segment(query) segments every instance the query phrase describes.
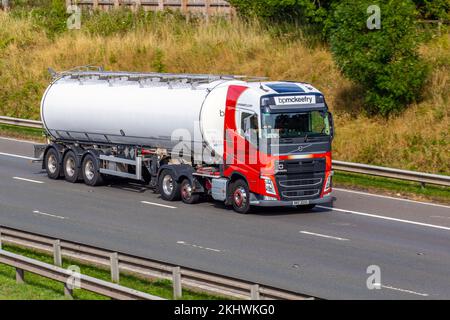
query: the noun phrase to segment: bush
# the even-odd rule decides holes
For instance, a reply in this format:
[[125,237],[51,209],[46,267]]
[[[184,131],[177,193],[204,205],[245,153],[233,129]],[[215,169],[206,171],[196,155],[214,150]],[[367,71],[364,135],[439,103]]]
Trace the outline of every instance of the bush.
[[413,0],[420,14],[423,19],[442,19],[447,20],[445,19],[450,19],[450,0]]
[[44,29],[49,37],[53,38],[57,35],[62,33],[67,30],[66,21],[69,16],[66,12],[65,0],[37,0],[28,2],[20,0],[12,4],[12,17],[21,18],[29,17],[33,20],[34,24]]
[[333,0],[325,0],[321,1],[309,0],[230,0],[229,2],[235,7],[236,7],[240,15],[244,17],[257,17],[284,22],[288,21],[292,22],[293,21],[297,22],[322,24],[326,19],[328,10]]
[[[417,51],[418,40],[415,27],[416,12],[413,2],[409,0],[385,1],[363,0],[343,0],[337,6],[331,19],[330,44],[334,59],[344,75],[364,88],[366,92],[366,109],[370,114],[378,113],[386,116],[391,113],[401,111],[410,103],[420,98],[427,73],[427,66],[419,57]],[[371,4],[378,4],[381,10],[381,29],[368,30],[366,23],[368,18],[367,9]]]

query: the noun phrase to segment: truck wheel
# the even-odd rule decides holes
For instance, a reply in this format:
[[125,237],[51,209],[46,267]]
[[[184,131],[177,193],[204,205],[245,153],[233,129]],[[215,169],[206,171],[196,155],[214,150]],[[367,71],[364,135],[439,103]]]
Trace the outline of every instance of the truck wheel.
[[231,200],[234,210],[239,213],[243,214],[247,214],[250,210],[250,192],[247,184],[244,180],[240,179],[232,183],[230,190],[231,192]]
[[64,157],[63,164],[64,174],[66,182],[67,181],[73,183],[77,182],[79,175],[79,171],[78,160],[76,154],[72,151],[68,151]]
[[94,156],[90,154],[87,154],[84,159],[81,166],[83,179],[86,185],[93,186],[98,186],[102,184],[103,184],[103,177],[101,173],[99,171],[98,163]]
[[47,152],[44,159],[45,163],[45,167],[47,174],[50,179],[58,179],[60,176],[61,171],[61,167],[59,164],[59,152],[54,148],[50,148]]
[[181,198],[184,203],[191,204],[197,203],[201,195],[197,194],[193,194],[192,191],[192,186],[190,181],[188,180],[190,179],[184,179],[181,184]]
[[176,180],[171,170],[163,170],[159,177],[159,183],[158,183],[161,196],[164,200],[171,201],[179,200],[181,195],[180,192],[180,185]]

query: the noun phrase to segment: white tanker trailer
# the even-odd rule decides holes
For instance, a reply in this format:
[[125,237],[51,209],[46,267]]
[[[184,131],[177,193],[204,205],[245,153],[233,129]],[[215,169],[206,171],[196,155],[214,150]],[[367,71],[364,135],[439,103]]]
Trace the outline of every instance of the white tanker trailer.
[[170,201],[181,200],[187,203],[195,203],[203,194],[230,205],[238,212],[247,213],[252,206],[300,206],[308,208],[331,200],[331,143],[333,135],[333,123],[322,93],[309,84],[292,82],[271,82],[256,78],[231,76],[147,73],[107,72],[100,70],[76,70],[55,74],[52,82],[45,92],[41,104],[41,118],[50,143],[37,149],[49,178],[56,179],[63,177],[72,184],[80,180],[91,186],[100,185],[109,175],[143,181],[159,191],[163,199]]

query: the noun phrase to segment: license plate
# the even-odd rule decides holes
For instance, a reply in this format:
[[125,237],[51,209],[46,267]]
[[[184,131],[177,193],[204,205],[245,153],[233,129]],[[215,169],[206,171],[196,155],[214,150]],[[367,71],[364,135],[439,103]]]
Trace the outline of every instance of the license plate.
[[300,200],[296,201],[293,201],[293,205],[307,205],[311,202],[308,200]]

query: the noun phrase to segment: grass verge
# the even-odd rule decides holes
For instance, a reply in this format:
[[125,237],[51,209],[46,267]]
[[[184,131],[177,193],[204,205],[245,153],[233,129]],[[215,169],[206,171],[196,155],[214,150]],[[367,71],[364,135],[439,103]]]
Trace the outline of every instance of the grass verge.
[[[65,299],[63,292],[63,283],[48,279],[25,271],[25,284],[17,284],[15,280],[15,272],[14,268],[0,263],[0,300],[10,299],[15,300],[61,300]],[[154,295],[169,299],[172,299],[172,285],[171,281],[165,280],[159,280],[151,281],[127,274],[120,273],[120,284],[127,287]],[[110,272],[106,269],[86,264],[82,264],[77,261],[69,259],[63,259],[63,267],[67,268],[72,265],[77,265],[80,269],[82,274],[88,275],[103,280],[110,281]],[[3,245],[3,249],[8,251],[51,264],[53,263],[53,258],[48,254],[35,251],[16,246],[8,245]],[[183,299],[188,300],[206,300],[225,299],[222,297],[215,296],[204,293],[194,292],[190,290],[183,290]],[[81,289],[74,289],[74,299],[81,300],[108,300],[109,298]]]
[[335,171],[333,178],[334,187],[344,187],[350,189],[360,190],[385,194],[396,197],[402,197],[409,198],[413,200],[417,200],[434,201],[446,204],[450,204],[450,188],[431,185],[427,184],[422,187],[419,183],[399,180],[373,176]]
[[43,130],[38,128],[31,128],[18,126],[14,125],[0,124],[0,136],[15,138],[34,141],[39,142],[45,142],[45,138]]

